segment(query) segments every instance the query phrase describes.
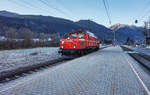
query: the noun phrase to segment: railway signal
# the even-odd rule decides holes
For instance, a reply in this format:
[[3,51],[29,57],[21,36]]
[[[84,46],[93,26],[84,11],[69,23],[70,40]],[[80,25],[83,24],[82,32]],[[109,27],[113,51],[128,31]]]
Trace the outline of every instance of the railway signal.
[[135,24],[139,23],[138,22],[138,20],[135,20]]

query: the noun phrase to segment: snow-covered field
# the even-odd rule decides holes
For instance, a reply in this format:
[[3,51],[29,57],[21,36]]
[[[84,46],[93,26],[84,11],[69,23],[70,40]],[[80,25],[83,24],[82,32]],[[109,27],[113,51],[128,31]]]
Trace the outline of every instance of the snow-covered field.
[[[8,50],[0,51],[0,73],[4,71],[9,71],[17,69],[20,67],[26,67],[30,66],[29,67],[34,65],[37,64],[45,63],[46,62],[57,59],[62,58],[62,57],[58,52],[59,48],[57,47],[43,47],[45,48],[40,48],[26,49],[12,50]],[[100,48],[106,47],[106,45],[100,45]]]
[[28,49],[12,50],[8,50],[0,51],[0,72],[3,71],[11,69],[20,67],[29,65],[29,66],[31,65],[40,63],[49,61],[55,59],[59,58],[62,56],[58,54],[58,49],[60,48],[52,47],[47,47],[49,48],[45,47],[47,48],[40,48]]

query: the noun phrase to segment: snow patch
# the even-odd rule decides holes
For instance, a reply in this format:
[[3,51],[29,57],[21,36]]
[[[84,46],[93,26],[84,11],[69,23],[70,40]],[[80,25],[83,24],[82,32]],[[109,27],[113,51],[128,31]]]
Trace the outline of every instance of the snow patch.
[[42,63],[52,60],[56,59],[61,57],[61,56],[58,52],[59,48],[55,47],[43,47],[45,48],[40,48],[28,49],[12,50],[8,50],[0,51],[0,72],[6,70],[14,68],[21,67],[25,65],[31,65],[35,64]]

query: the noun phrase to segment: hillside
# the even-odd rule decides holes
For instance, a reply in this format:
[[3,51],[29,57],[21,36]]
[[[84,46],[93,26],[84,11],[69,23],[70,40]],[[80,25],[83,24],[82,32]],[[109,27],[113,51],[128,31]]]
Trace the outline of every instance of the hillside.
[[86,29],[88,29],[89,23],[90,25],[90,30],[95,34],[102,40],[103,39],[112,39],[113,35],[114,34],[110,31],[113,31],[104,26],[96,23],[92,21],[88,20],[81,20],[75,23],[82,27]]
[[4,11],[0,11],[0,16],[13,17],[19,17],[19,14],[11,12],[10,12],[3,10]]
[[19,14],[6,11],[0,11],[0,36],[5,36],[6,32],[11,30],[16,31],[20,36],[20,32],[25,29],[24,28],[29,30],[32,31],[33,35],[33,37],[38,38],[39,38],[41,34],[47,35],[58,34],[62,36],[66,33],[68,33],[72,31],[72,30],[81,29],[87,30],[90,24],[90,30],[96,35],[97,35],[100,40],[104,39],[111,40],[113,39],[113,34],[112,30],[115,30],[116,32],[116,37],[118,42],[124,43],[127,39],[129,37],[134,40],[137,41],[144,40],[143,29],[142,27],[130,26],[131,25],[117,24],[113,25],[109,28],[106,27],[93,21],[87,20],[82,20],[75,22],[66,19],[49,16],[35,15],[21,15]]
[[[15,17],[15,13],[5,11],[5,14],[4,11],[0,11],[0,36],[4,36],[7,30],[8,32],[9,28],[12,28],[18,32],[20,32],[21,31],[17,31],[21,28],[27,28],[31,30],[34,34],[35,37],[39,37],[40,33],[48,34],[59,33],[60,35],[64,35],[66,33],[71,32],[74,28],[74,30],[78,29],[82,29],[87,30],[88,24],[87,26],[88,20],[82,20],[77,22],[73,22],[73,21],[61,18],[53,17],[49,16],[35,15],[21,15],[17,14]],[[91,28],[92,32],[98,35],[99,39],[102,39],[104,37],[109,38],[110,40],[112,32],[111,34],[111,30],[102,25],[96,24],[98,23],[92,22],[90,20],[91,25],[89,25],[93,28]],[[12,13],[12,16],[10,16],[11,15]],[[9,16],[8,15],[9,13]]]
[[119,24],[120,23],[116,24],[110,27],[110,29],[115,31],[116,33],[116,38],[118,42],[123,42],[124,43],[127,39],[129,37],[137,42],[143,40],[144,40],[144,38],[143,31],[144,31],[143,27],[139,27],[131,25]]
[[23,27],[26,27],[30,29],[35,32],[37,32],[41,33],[39,32],[46,33],[59,32],[60,34],[64,34],[66,32],[70,32],[70,30],[75,29],[80,29],[83,27],[80,27],[73,22],[68,20],[61,19],[52,17],[40,16],[27,16],[13,17],[15,18],[1,16],[0,18],[0,22],[3,23],[14,24],[19,25]]

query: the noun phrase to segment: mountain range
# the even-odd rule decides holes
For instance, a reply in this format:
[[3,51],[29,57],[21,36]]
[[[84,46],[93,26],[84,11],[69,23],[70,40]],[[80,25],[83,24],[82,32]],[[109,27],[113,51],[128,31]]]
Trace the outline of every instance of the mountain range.
[[115,31],[117,41],[119,42],[123,42],[124,43],[128,37],[132,39],[136,42],[144,40],[144,28],[143,27],[139,27],[132,25],[127,25],[118,23],[116,24],[111,26],[110,29],[114,31]]
[[143,29],[142,27],[132,26],[121,24],[116,24],[108,28],[93,21],[87,20],[81,20],[76,22],[69,20],[66,19],[49,16],[35,15],[21,15],[16,13],[5,11],[0,11],[0,36],[4,36],[6,32],[7,32],[9,28],[13,28],[14,29],[18,32],[21,32],[17,30],[19,30],[22,28],[27,28],[31,30],[33,32],[34,36],[35,37],[39,37],[40,33],[44,33],[45,35],[49,34],[58,33],[61,35],[63,35],[72,31],[73,30],[82,29],[86,30],[90,29],[95,35],[97,35],[100,40],[105,39],[109,40],[113,40],[113,31],[116,31],[116,37],[118,42],[120,42],[124,43],[128,37],[130,37],[135,40],[137,41],[145,39],[144,38],[143,33]]

